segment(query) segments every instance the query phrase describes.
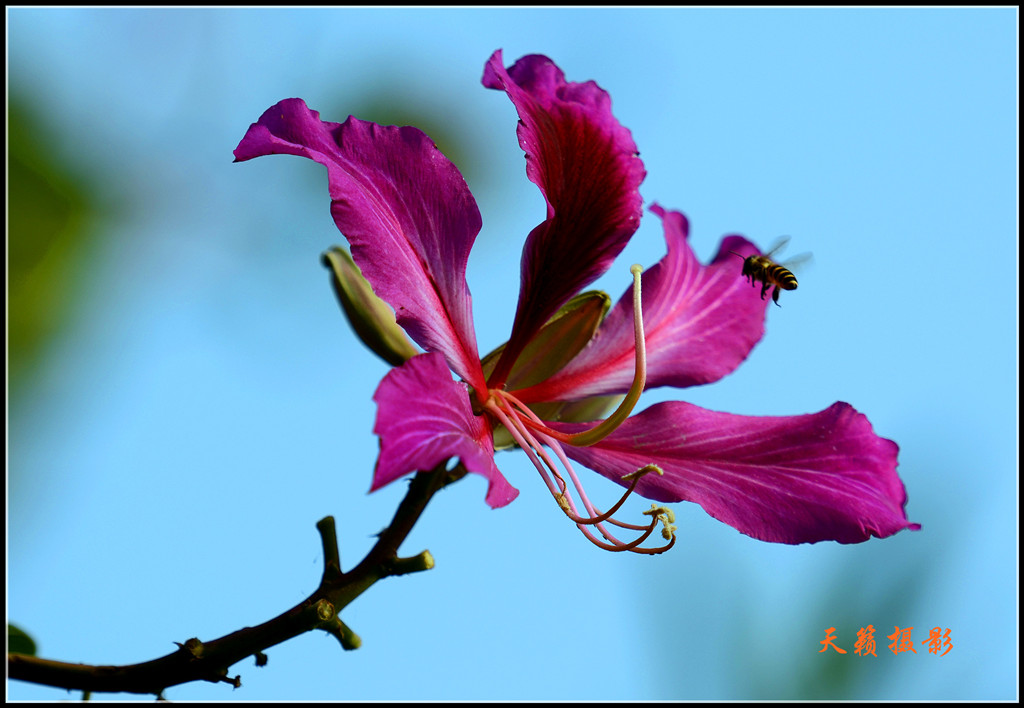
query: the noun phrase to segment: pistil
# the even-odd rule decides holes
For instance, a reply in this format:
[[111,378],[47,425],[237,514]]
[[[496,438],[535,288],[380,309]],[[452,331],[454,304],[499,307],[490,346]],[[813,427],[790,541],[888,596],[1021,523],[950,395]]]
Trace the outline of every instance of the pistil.
[[590,446],[604,439],[623,423],[631,413],[644,389],[646,381],[646,356],[645,337],[642,312],[641,279],[642,267],[635,263],[630,269],[633,276],[633,299],[635,354],[635,365],[634,376],[630,389],[615,411],[606,419],[591,429],[572,434],[555,431],[538,421],[527,422],[528,426],[564,443],[578,447]]

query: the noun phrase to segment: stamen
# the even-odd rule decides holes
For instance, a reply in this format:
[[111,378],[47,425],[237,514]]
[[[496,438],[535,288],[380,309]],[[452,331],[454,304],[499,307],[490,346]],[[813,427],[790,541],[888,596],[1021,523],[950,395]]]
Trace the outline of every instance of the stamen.
[[605,512],[600,512],[588,499],[582,486],[567,459],[562,462],[570,472],[575,487],[587,511],[592,515],[588,518],[566,512],[568,517],[577,524],[596,525],[600,526],[601,522],[607,521],[623,528],[638,530],[646,527],[627,523],[611,518],[621,507],[625,501],[633,492],[644,474],[656,470],[661,474],[661,470],[654,465],[649,465],[625,476],[621,479],[631,481],[630,485],[617,502]]
[[[606,531],[600,524],[601,518],[591,521],[578,515],[572,499],[567,493],[567,485],[541,444],[523,424],[523,420],[509,407],[504,393],[488,401],[488,407],[510,431],[517,443],[526,453],[540,473],[549,490],[565,514],[579,526],[580,523],[596,523],[600,531],[608,540],[617,545],[623,545],[620,541]],[[558,445],[545,440],[554,451],[568,471],[578,492],[591,514],[597,513],[590,504],[574,471]],[[557,481],[561,489],[557,490],[545,471],[545,467]],[[630,525],[631,528],[640,529],[644,527]],[[623,499],[632,491],[632,486]],[[502,411],[502,404],[508,409]],[[622,504],[621,500],[616,509]]]
[[[558,494],[551,490],[559,505],[569,518],[579,525],[584,524],[595,524],[607,540],[618,546],[623,543],[605,530],[601,522],[607,521],[621,528],[632,530],[649,530],[649,526],[632,524],[620,521],[611,517],[622,505],[627,497],[635,490],[640,478],[650,472],[655,472],[659,475],[664,475],[663,471],[657,464],[649,464],[631,473],[624,475],[621,479],[632,483],[617,503],[606,512],[602,513],[589,501],[583,487],[572,466],[557,442],[541,430],[546,428],[540,418],[528,407],[508,392],[500,392],[501,405],[505,406],[506,412],[519,434],[530,441],[527,451],[536,450],[543,459],[547,468],[559,483],[561,490]],[[568,496],[565,482],[539,444],[544,444],[553,450],[569,474],[584,506],[591,517],[585,518],[576,513],[571,497]],[[527,428],[531,422],[537,425],[536,431],[539,441]],[[668,539],[667,524],[663,536]],[[515,406],[516,411],[509,407],[510,403]]]
[[[557,473],[549,459],[545,459],[543,466],[536,453],[542,454],[546,458],[546,454],[541,450],[540,445],[528,430],[523,426],[520,418],[510,408],[507,415],[502,409],[496,398],[492,396],[487,402],[485,407],[507,428],[515,441],[527,454],[531,461],[538,470],[550,492],[556,499],[565,492],[566,488],[564,481]],[[545,465],[562,482],[562,491],[557,490],[545,470]],[[506,406],[508,402],[502,401]]]
[[590,541],[602,549],[615,552],[626,551],[630,551],[641,554],[654,555],[662,553],[668,550],[674,546],[676,539],[675,534],[670,534],[671,537],[666,545],[654,548],[638,548],[637,546],[645,541],[651,534],[659,521],[656,517],[646,529],[645,533],[630,543],[621,545],[612,545],[604,543],[598,540],[584,527],[578,525],[579,528]]
[[[675,544],[674,514],[668,508],[652,505],[652,509],[642,513],[652,517],[648,525],[637,525],[611,518],[635,490],[642,478],[650,472],[664,473],[657,465],[649,464],[620,478],[630,484],[616,503],[603,513],[591,503],[560,443],[583,447],[592,445],[605,438],[627,419],[638,401],[646,382],[646,353],[642,312],[640,266],[635,265],[630,268],[634,278],[633,297],[635,353],[635,370],[633,382],[625,398],[611,416],[591,429],[570,435],[551,429],[525,404],[512,394],[499,388],[490,388],[482,407],[492,414],[509,432],[514,440],[527,454],[561,509],[577,526],[588,540],[604,550],[656,554],[666,551]],[[551,450],[569,477],[588,516],[579,514],[566,481],[545,447]],[[654,531],[660,522],[663,526],[662,535],[669,543],[657,548],[638,548]],[[605,526],[605,522],[623,529],[643,532],[635,539],[627,543],[617,539]],[[589,529],[594,526],[607,541],[600,540]]]
[[[592,517],[602,516],[590,502],[586,495],[582,485],[573,468],[557,441],[553,440],[545,431],[549,431],[538,416],[528,407],[511,394],[502,391],[501,397],[514,404],[524,418],[520,421],[525,427],[532,422],[536,425],[535,431],[541,442],[545,444],[554,451],[559,460],[568,472],[575,488],[585,508]],[[564,481],[553,468],[549,468],[562,485],[562,493],[557,499],[558,503],[572,520],[579,523],[595,523],[609,541],[620,543],[616,539],[606,532],[600,523],[603,519],[589,521],[576,514],[574,505],[570,514],[565,502],[566,492]],[[613,519],[608,519],[618,526],[640,530],[647,527],[624,524]],[[636,485],[634,484],[610,513],[614,513]],[[529,431],[523,430],[526,436],[533,437]],[[642,471],[638,471],[625,476],[625,479]],[[572,504],[571,497],[567,503]],[[657,466],[650,466],[653,470]]]

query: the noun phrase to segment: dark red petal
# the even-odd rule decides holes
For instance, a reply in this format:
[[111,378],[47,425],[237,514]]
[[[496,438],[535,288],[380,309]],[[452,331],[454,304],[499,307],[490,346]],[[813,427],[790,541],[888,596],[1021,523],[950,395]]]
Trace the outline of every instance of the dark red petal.
[[630,132],[612,116],[610,96],[593,82],[566,83],[563,72],[548,58],[537,54],[524,57],[506,72],[499,49],[486,64],[483,79],[484,86],[506,91],[521,117],[517,133],[527,161],[527,176],[541,189],[547,204],[546,219],[529,234],[520,264],[522,282],[517,311],[510,340],[492,378],[492,384],[503,383],[511,365],[531,337],[570,297],[605,272],[639,225],[642,201],[637,188],[646,174]]

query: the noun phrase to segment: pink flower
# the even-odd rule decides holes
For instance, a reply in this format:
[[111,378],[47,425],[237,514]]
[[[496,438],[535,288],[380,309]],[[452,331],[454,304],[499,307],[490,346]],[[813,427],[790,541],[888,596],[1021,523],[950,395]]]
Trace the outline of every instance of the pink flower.
[[[650,207],[663,221],[667,255],[641,276],[634,265],[634,284],[612,310],[604,293],[576,294],[608,269],[639,225],[642,204],[638,188],[646,173],[630,133],[612,117],[609,95],[593,82],[569,83],[550,58],[527,55],[506,71],[499,49],[485,65],[483,85],[507,92],[519,114],[518,139],[526,154],[528,175],[547,200],[547,217],[528,235],[521,260],[521,290],[509,342],[480,361],[464,269],[482,218],[459,171],[420,130],[381,125],[350,118],[342,124],[323,121],[299,99],[287,99],[270,108],[249,129],[234,153],[237,162],[272,153],[310,157],[327,168],[332,214],[367,282],[394,310],[397,322],[424,351],[386,374],[375,395],[381,448],[371,489],[452,458],[488,480],[487,503],[500,508],[518,495],[495,464],[495,440],[516,444],[527,453],[562,509],[594,543],[609,549],[660,552],[675,542],[671,511],[655,504],[649,524],[628,524],[612,517],[622,501],[603,513],[587,499],[572,460],[633,491],[656,502],[694,501],[716,518],[755,538],[787,544],[828,540],[851,543],[919,527],[905,517],[906,493],[896,471],[898,445],[876,435],[866,417],[841,401],[818,413],[789,417],[751,417],[708,411],[684,402],[659,403],[629,417],[642,389],[657,386],[683,387],[715,381],[739,366],[762,335],[766,303],[742,280],[740,259],[759,251],[739,235],[726,237],[711,264],[701,266],[687,244],[688,224],[683,214]],[[626,398],[602,424],[595,407],[623,394]],[[667,544],[659,548],[640,548],[660,521]],[[632,542],[618,540],[608,525],[640,532]]]

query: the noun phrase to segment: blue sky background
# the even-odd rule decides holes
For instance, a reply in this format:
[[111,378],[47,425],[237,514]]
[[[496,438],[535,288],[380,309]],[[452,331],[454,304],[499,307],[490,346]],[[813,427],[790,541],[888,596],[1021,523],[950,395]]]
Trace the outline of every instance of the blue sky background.
[[[680,539],[673,551],[655,558],[608,554],[592,547],[558,511],[523,454],[503,453],[498,464],[522,495],[504,510],[486,507],[482,479],[467,479],[437,497],[402,549],[410,555],[428,547],[438,563],[434,571],[381,582],[342,613],[364,646],[344,654],[329,635],[313,632],[271,649],[265,669],[241,661],[242,689],[203,683],[168,689],[170,699],[1015,699],[1018,688],[1018,14],[1016,9],[844,10],[602,9],[8,10],[9,88],[38,111],[40,136],[100,197],[107,214],[82,280],[78,315],[53,344],[25,396],[9,403],[7,617],[34,635],[42,657],[89,663],[133,663],[161,656],[192,635],[207,640],[264,621],[303,599],[319,582],[321,554],[315,521],[335,515],[346,568],[361,559],[403,495],[404,484],[367,495],[376,450],[371,395],[387,368],[349,332],[317,258],[341,238],[331,221],[323,168],[285,156],[232,165],[232,151],[250,123],[281,98],[299,96],[332,121],[388,104],[438,128],[479,201],[484,223],[468,268],[482,352],[504,342],[515,306],[520,245],[543,216],[543,199],[526,178],[510,100],[479,85],[485,59],[500,47],[508,64],[526,53],[547,53],[573,81],[595,80],[612,95],[615,114],[633,133],[647,170],[642,197],[688,214],[694,250],[706,260],[726,233],[742,233],[763,246],[790,234],[790,253],[814,252],[797,291],[769,310],[766,336],[736,373],[702,389],[649,391],[640,405],[680,398],[716,410],[755,415],[801,415],[843,399],[868,415],[878,433],[898,442],[910,518],[924,529],[858,545],[773,546],[745,537],[688,503],[676,506]],[[633,262],[651,265],[664,253],[659,222],[648,214],[629,246],[599,285],[618,298]],[[912,627],[918,654],[891,654],[885,637],[895,626]],[[920,643],[932,627],[950,628],[954,649],[938,658]],[[62,699],[65,691],[9,682],[9,698]],[[878,658],[852,654],[856,631],[875,626]],[[845,655],[817,653],[826,628],[834,626]],[[611,485],[584,471],[598,499],[618,497]]]

